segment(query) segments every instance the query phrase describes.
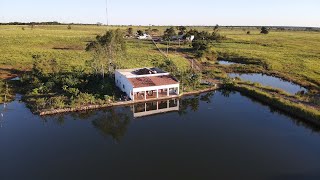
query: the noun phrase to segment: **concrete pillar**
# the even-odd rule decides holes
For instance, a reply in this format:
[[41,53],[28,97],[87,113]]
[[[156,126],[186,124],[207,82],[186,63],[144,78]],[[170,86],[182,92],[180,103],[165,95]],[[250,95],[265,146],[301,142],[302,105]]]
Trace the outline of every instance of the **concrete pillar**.
[[135,98],[135,94],[132,90],[132,96],[131,98],[134,102]]
[[180,95],[179,87],[177,87],[177,95]]
[[170,88],[167,88],[167,96],[170,96]]
[[146,101],[147,99],[147,93],[148,92],[144,91],[144,97]]

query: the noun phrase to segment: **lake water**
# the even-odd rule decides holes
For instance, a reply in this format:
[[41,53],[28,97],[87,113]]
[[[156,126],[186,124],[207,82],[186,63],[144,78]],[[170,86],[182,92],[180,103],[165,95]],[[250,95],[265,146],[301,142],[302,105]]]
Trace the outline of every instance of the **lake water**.
[[232,78],[239,77],[243,80],[248,81],[259,83],[265,86],[272,86],[270,87],[281,89],[288,92],[288,93],[295,94],[300,91],[303,91],[308,92],[306,91],[308,90],[303,87],[293,83],[283,80],[280,78],[275,77],[267,75],[257,73],[247,74],[242,74],[230,73],[229,76],[230,77]]
[[231,62],[229,61],[220,60],[217,62],[221,65],[227,65],[240,64],[240,63]]
[[32,114],[25,105],[17,100],[7,105],[5,109],[1,106],[2,117],[0,123],[0,179],[116,179],[145,179],[149,180],[178,179],[188,180],[203,179],[320,179],[320,136],[318,128],[278,112],[235,92],[222,91],[188,97],[181,100],[164,101],[138,105],[134,107],[120,107],[83,113],[72,113],[47,117],[40,117]]

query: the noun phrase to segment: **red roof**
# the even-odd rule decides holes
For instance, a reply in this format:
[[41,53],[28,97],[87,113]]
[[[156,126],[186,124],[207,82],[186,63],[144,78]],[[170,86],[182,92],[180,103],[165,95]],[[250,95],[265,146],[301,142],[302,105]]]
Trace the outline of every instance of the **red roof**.
[[175,80],[172,76],[157,76],[153,77],[149,77],[133,78],[131,78],[127,79],[130,81],[134,88],[138,88],[154,86],[160,86],[167,85],[178,84],[179,82]]

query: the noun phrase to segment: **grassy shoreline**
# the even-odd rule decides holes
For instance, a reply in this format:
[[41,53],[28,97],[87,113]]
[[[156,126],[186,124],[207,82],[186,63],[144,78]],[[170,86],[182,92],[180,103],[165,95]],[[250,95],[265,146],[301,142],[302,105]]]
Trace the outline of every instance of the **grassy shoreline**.
[[124,106],[138,104],[144,102],[148,102],[165,100],[177,98],[181,98],[187,96],[196,95],[194,94],[199,94],[216,90],[220,88],[221,87],[213,87],[209,88],[201,89],[183,93],[177,96],[173,96],[156,99],[151,99],[139,101],[126,101],[112,102],[108,104],[96,105],[86,105],[79,107],[75,107],[73,108],[71,107],[59,109],[47,109],[36,112],[33,113],[35,113],[41,115],[39,116],[44,116],[57,114],[73,112],[85,111],[92,110],[107,108],[111,107]]

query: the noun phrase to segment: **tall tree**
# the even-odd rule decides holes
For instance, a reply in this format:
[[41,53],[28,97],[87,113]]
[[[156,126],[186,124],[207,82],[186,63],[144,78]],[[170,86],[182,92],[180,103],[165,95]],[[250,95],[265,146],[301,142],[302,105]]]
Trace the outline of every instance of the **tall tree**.
[[268,34],[269,33],[269,29],[266,27],[262,27],[261,30],[261,34]]
[[129,27],[127,31],[128,35],[132,36],[133,34],[133,28],[130,27],[130,29]]
[[163,38],[168,41],[172,39],[172,37],[176,35],[176,33],[173,27],[169,27],[171,28],[167,28],[164,32],[164,34]]
[[167,53],[168,55],[170,41],[172,40],[172,37],[176,35],[175,29],[172,27],[171,28],[167,28],[164,33],[163,38],[163,39],[167,41]]
[[180,26],[177,28],[179,31],[178,35],[179,34],[180,35],[184,35],[186,33],[187,29],[185,26]]
[[214,28],[214,32],[217,32],[219,29],[219,25],[217,23],[216,26]]
[[123,37],[123,32],[119,29],[115,30],[111,30],[107,31],[103,36],[97,35],[96,40],[88,44],[87,45],[86,50],[89,51],[93,52],[93,58],[91,62],[92,68],[96,71],[100,71],[100,72],[104,79],[105,72],[106,70],[108,74],[112,74],[116,65],[119,64],[120,60],[123,56],[126,51],[126,43],[124,38]]

